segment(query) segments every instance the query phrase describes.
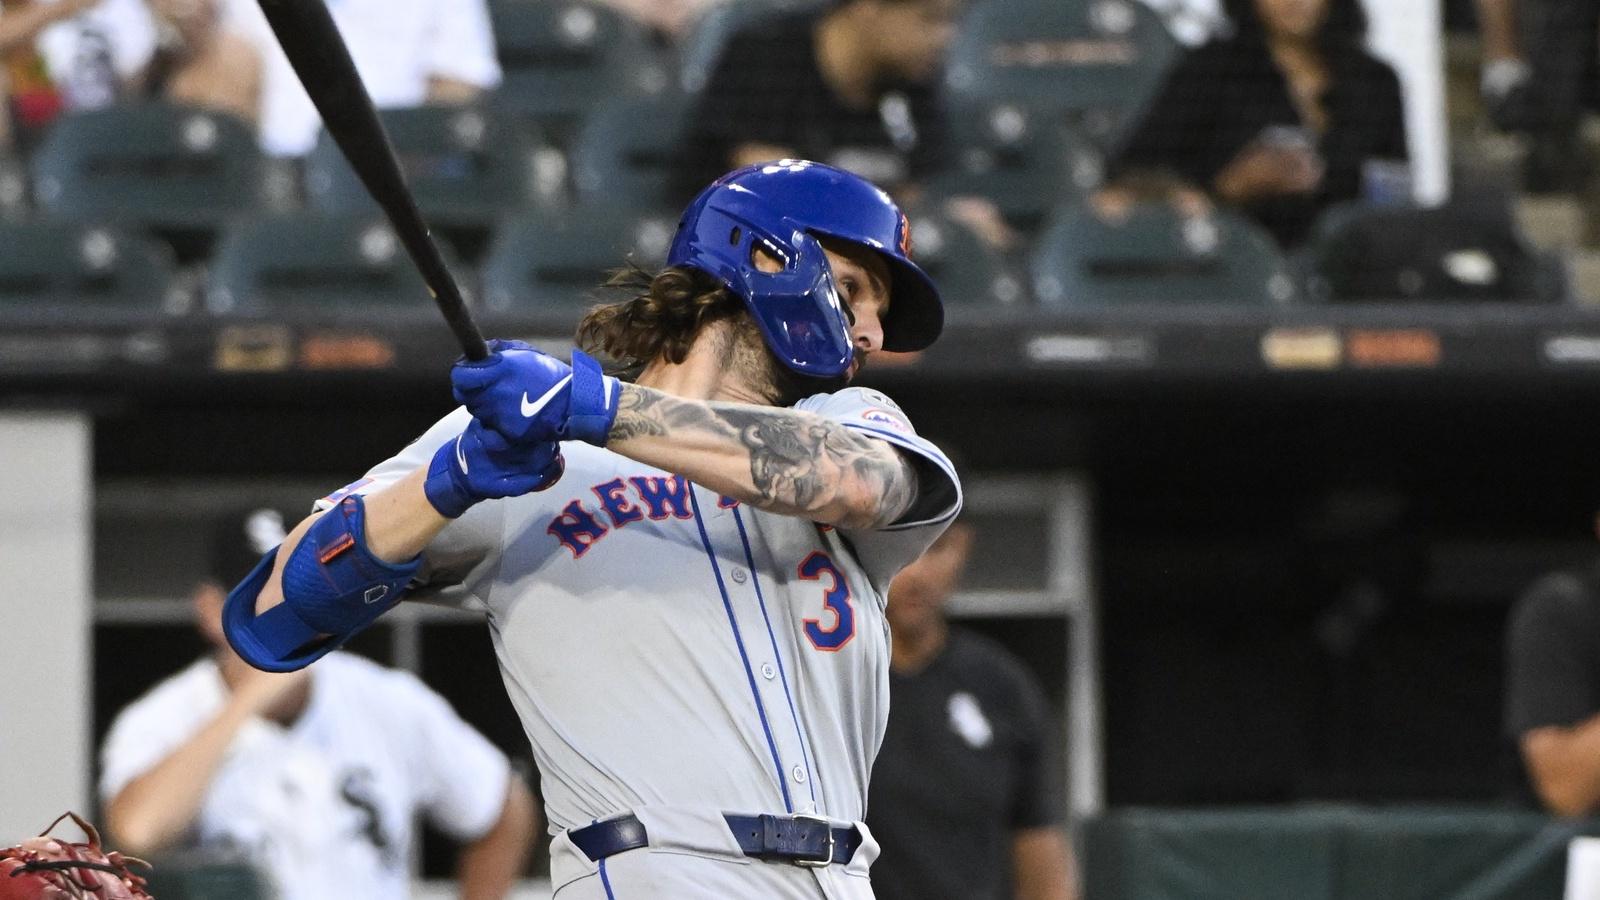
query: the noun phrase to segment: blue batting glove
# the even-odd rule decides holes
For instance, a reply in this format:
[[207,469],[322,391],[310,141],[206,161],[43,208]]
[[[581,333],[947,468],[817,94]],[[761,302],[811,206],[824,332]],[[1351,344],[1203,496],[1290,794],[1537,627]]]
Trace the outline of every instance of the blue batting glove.
[[477,420],[473,420],[457,438],[442,445],[433,457],[424,484],[425,496],[438,512],[448,518],[456,518],[480,500],[517,496],[546,489],[559,480],[565,468],[557,443],[550,441],[524,445],[512,443]]
[[489,340],[490,355],[482,361],[458,360],[451,372],[453,396],[470,411],[475,418],[516,443],[556,440],[580,440],[603,447],[615,415],[621,385],[615,377],[605,376],[596,360],[574,349],[572,367],[520,341]]

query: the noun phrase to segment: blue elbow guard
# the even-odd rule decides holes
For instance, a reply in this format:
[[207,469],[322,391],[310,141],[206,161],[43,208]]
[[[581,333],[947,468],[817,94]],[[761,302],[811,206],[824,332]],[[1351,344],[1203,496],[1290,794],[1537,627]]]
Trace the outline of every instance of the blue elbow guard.
[[276,550],[267,554],[227,598],[223,613],[223,630],[231,646],[248,664],[265,671],[283,672],[301,669],[349,640],[397,603],[419,567],[420,558],[394,566],[371,555],[364,538],[364,505],[361,496],[348,496],[314,523],[284,563],[282,581],[284,602],[260,615],[254,613],[256,599],[271,573]]

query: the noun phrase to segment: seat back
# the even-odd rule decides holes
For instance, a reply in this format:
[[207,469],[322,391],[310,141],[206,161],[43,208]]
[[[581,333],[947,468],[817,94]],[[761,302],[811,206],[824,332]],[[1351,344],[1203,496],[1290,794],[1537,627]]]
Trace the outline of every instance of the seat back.
[[156,241],[105,226],[60,222],[0,222],[0,309],[38,311],[52,314],[82,312],[98,316],[118,311],[147,315],[161,312],[169,299],[174,265],[170,249]]
[[378,216],[329,216],[302,213],[261,217],[237,224],[224,235],[210,267],[205,306],[215,314],[248,316],[277,313],[342,315],[382,310],[385,315],[410,311],[430,315],[429,291],[390,226]]
[[[475,107],[431,107],[383,110],[380,115],[420,211],[430,224],[446,228],[486,228],[505,213],[534,201],[533,149],[520,130]],[[305,162],[305,188],[309,207],[318,211],[338,215],[375,213],[379,208],[325,129]]]
[[581,0],[492,0],[491,11],[496,43],[504,79],[493,97],[496,108],[520,118],[538,122],[551,132],[550,137],[562,144],[576,131],[577,124],[594,105],[614,97],[656,93],[666,88],[669,76],[643,25],[610,8]]
[[530,214],[515,217],[501,226],[480,270],[485,309],[494,312],[530,312],[554,307],[581,308],[609,273],[630,260],[652,272],[664,262],[676,223],[672,216],[642,214],[607,205],[602,207],[579,207],[560,217]]
[[1308,294],[1312,299],[1337,302],[1443,302],[1470,301],[1561,302],[1567,294],[1559,264],[1534,251],[1521,236],[1509,207],[1504,202],[1468,201],[1435,208],[1342,206],[1329,211],[1319,222],[1306,256]]
[[1023,283],[981,239],[967,227],[942,215],[915,212],[911,215],[912,245],[915,260],[939,286],[941,298],[947,306],[1007,305],[1024,300]]
[[1155,302],[1181,304],[1211,303],[1262,304],[1287,302],[1295,297],[1295,283],[1277,246],[1258,226],[1225,209],[1201,216],[1184,216],[1165,204],[1137,204],[1121,216],[1103,216],[1087,203],[1077,203],[1060,210],[1035,247],[1032,266],[1035,296],[1042,306]]
[[1036,110],[1015,104],[1001,102],[977,118],[960,118],[951,125],[952,148],[950,167],[930,180],[929,189],[934,197],[981,196],[991,200],[1010,224],[1027,232],[1036,231],[1050,211],[1065,202],[1081,198],[1103,182],[1105,165],[1102,152],[1078,130],[1051,120]]
[[710,4],[691,27],[679,47],[677,76],[680,88],[691,96],[699,93],[707,85],[721,59],[728,42],[734,35],[764,18],[789,12],[823,7],[827,0],[733,0]]
[[144,226],[166,231],[216,231],[225,221],[255,206],[261,195],[261,157],[250,127],[229,115],[160,102],[113,107],[66,116],[57,121],[31,159],[36,201],[41,210],[54,217]]
[[1152,97],[1178,48],[1158,16],[1138,0],[982,0],[969,10],[948,52],[943,83],[954,119],[987,117],[996,105],[1011,104],[1032,109],[1079,129],[1103,148],[1111,148]]
[[577,138],[572,155],[572,172],[577,202],[590,205],[623,203],[645,209],[679,206],[688,199],[674,195],[677,158],[687,119],[687,100],[676,91],[649,98],[619,98],[599,108],[586,121]]

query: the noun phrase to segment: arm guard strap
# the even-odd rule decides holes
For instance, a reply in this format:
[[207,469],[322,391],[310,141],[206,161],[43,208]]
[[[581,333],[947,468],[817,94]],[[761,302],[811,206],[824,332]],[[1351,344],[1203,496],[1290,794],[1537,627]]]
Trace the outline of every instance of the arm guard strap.
[[364,538],[364,504],[360,495],[351,495],[316,520],[284,562],[282,583],[284,602],[260,615],[254,613],[256,599],[271,573],[277,550],[268,553],[229,595],[223,610],[223,630],[232,648],[252,666],[267,671],[285,672],[303,668],[355,636],[397,603],[420,566],[420,557],[395,566],[373,556]]

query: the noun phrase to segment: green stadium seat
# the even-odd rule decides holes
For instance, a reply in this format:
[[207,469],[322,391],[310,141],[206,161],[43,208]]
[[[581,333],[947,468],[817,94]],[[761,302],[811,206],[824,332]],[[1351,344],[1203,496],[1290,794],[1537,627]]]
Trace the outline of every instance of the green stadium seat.
[[692,96],[703,90],[715,71],[727,43],[733,35],[766,17],[800,10],[822,8],[827,0],[734,0],[710,4],[693,25],[680,46],[678,54],[678,78],[680,87]]
[[[444,232],[458,249],[483,242],[495,220],[517,209],[537,202],[533,146],[520,129],[506,126],[502,120],[479,108],[435,107],[384,110],[380,114],[417,204],[428,224]],[[305,160],[305,189],[309,208],[336,215],[375,214],[379,209],[326,130]]]
[[326,216],[314,214],[282,214],[248,220],[230,229],[223,237],[211,263],[206,291],[206,308],[215,315],[242,316],[283,313],[333,317],[381,315],[388,319],[414,311],[419,317],[435,315],[428,290],[390,226],[378,216]]
[[586,121],[573,145],[572,172],[577,201],[582,204],[626,203],[640,208],[673,207],[688,199],[674,194],[675,165],[688,113],[687,99],[675,92],[649,98],[622,98],[598,108]]
[[147,875],[147,890],[151,896],[163,900],[267,900],[275,894],[253,867],[241,862],[218,862],[170,858],[157,861]]
[[983,0],[971,7],[948,52],[943,83],[953,119],[988,116],[996,106],[1010,104],[1032,109],[1077,128],[1103,148],[1110,149],[1153,96],[1178,48],[1157,14],[1137,0]]
[[556,142],[564,147],[587,112],[597,104],[616,97],[658,93],[667,87],[669,76],[644,26],[614,10],[580,0],[493,0],[490,9],[503,79],[493,98],[495,107],[522,120],[539,123]]
[[182,310],[169,309],[174,265],[171,250],[153,239],[127,234],[115,228],[62,222],[0,222],[0,311],[47,314],[51,316],[81,314],[99,317],[120,312],[143,316]]
[[499,231],[480,270],[485,309],[498,313],[527,313],[552,308],[576,309],[587,303],[606,276],[629,260],[651,271],[663,263],[677,222],[673,216],[633,212],[610,205],[578,208],[560,217],[529,213],[506,222]]
[[913,259],[938,283],[942,298],[947,306],[1000,305],[1021,302],[1024,297],[1023,283],[981,239],[967,227],[942,215],[912,211],[911,215]]
[[1235,213],[1220,209],[1209,215],[1187,218],[1165,204],[1136,204],[1120,222],[1101,217],[1085,202],[1062,208],[1034,248],[1032,264],[1034,293],[1041,306],[1143,303],[1197,304],[1201,303],[1268,304],[1291,301],[1296,293],[1295,283],[1276,245],[1262,229]]
[[68,116],[58,121],[31,157],[35,199],[40,210],[51,217],[151,228],[173,243],[181,257],[188,258],[204,250],[210,239],[228,220],[256,206],[262,194],[262,161],[251,127],[227,115],[159,102],[116,107]]
[[959,118],[951,125],[952,150],[949,168],[930,179],[928,190],[933,197],[981,196],[993,201],[1010,224],[1026,232],[1036,231],[1051,210],[1099,186],[1105,173],[1103,153],[1079,132],[1018,104],[1002,103],[991,107],[986,115]]

